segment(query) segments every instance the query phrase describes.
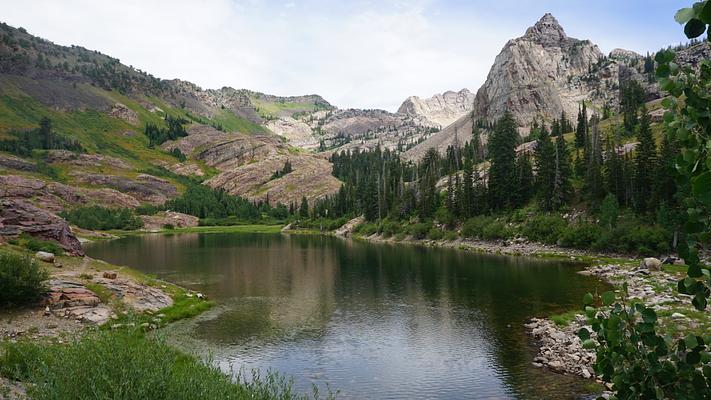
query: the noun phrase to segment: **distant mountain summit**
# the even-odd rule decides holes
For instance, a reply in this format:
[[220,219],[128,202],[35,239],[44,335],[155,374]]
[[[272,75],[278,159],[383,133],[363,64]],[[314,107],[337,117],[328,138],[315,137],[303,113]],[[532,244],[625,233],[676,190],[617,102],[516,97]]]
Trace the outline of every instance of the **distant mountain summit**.
[[474,102],[474,94],[466,88],[457,92],[451,91],[447,91],[441,94],[436,94],[429,98],[423,99],[417,96],[412,96],[407,98],[398,109],[398,113],[423,117],[433,125],[437,125],[441,127],[446,127],[465,114],[472,110]]
[[592,71],[603,58],[603,54],[596,45],[587,40],[581,40],[568,37],[556,19],[550,14],[545,14],[536,24],[526,30],[524,36],[508,41],[496,58],[484,84],[477,92],[474,104],[474,113],[479,118],[491,121],[498,119],[507,109],[513,112],[521,126],[528,126],[534,117],[541,117],[548,120],[560,117],[562,110],[570,117],[574,117],[582,100],[604,100],[604,96],[595,96],[596,82],[589,82],[582,78]]

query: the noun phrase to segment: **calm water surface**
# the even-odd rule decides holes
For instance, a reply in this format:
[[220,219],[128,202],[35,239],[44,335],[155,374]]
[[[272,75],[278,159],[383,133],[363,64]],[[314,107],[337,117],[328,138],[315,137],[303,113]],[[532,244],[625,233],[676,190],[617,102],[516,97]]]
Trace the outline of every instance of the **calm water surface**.
[[574,398],[584,391],[585,382],[531,367],[535,349],[523,326],[527,319],[578,306],[584,293],[601,285],[596,279],[575,273],[580,268],[566,263],[476,254],[461,251],[410,246],[368,244],[325,237],[258,234],[179,234],[138,236],[86,245],[87,254],[117,264],[126,265],[202,292],[218,302],[218,306],[194,320],[178,322],[167,334],[171,341],[210,359],[226,371],[272,370],[294,377],[295,389],[309,393],[313,385],[339,390],[339,398],[378,399],[457,399],[462,398],[507,399]]

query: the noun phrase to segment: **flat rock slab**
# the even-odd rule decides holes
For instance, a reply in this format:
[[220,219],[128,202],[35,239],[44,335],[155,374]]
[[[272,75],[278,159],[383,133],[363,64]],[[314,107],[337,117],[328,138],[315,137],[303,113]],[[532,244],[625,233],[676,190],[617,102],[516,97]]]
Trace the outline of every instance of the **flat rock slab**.
[[50,312],[56,316],[60,317],[71,318],[84,322],[100,325],[108,321],[112,314],[112,310],[101,302],[100,298],[93,292],[80,283],[66,280],[50,280],[50,290],[46,299],[46,304]]
[[141,312],[149,311],[154,312],[172,305],[173,301],[171,297],[158,288],[135,282],[131,280],[120,278],[112,279],[98,278],[93,281],[104,286],[110,290],[121,300],[136,311]]

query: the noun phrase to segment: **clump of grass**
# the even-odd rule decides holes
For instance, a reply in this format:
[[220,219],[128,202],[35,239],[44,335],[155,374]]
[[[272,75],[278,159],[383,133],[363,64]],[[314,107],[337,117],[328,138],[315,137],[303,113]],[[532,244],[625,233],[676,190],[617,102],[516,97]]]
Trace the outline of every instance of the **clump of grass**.
[[86,288],[92,291],[98,296],[102,303],[107,304],[113,299],[113,294],[111,290],[100,284],[96,283],[87,283]]
[[201,299],[194,297],[188,297],[185,293],[174,297],[174,302],[172,306],[165,308],[160,311],[165,316],[161,318],[161,322],[166,323],[176,321],[181,319],[188,318],[198,315],[214,306],[214,302]]
[[580,312],[576,310],[566,312],[559,314],[553,315],[549,317],[557,326],[562,327],[568,326],[571,322],[575,320],[576,317]]
[[48,272],[43,269],[33,260],[27,256],[22,256],[10,253],[0,252],[0,306],[9,305],[19,305],[37,300],[46,293],[47,289],[45,282],[49,277]]
[[272,373],[262,377],[255,373],[249,380],[241,378],[234,382],[216,367],[203,364],[195,358],[175,350],[159,339],[149,338],[137,330],[95,331],[70,345],[26,343],[3,343],[0,358],[0,373],[5,377],[31,383],[28,387],[28,396],[34,400],[67,399],[150,399],[156,400],[209,399],[303,399],[310,397],[294,394],[291,381]]

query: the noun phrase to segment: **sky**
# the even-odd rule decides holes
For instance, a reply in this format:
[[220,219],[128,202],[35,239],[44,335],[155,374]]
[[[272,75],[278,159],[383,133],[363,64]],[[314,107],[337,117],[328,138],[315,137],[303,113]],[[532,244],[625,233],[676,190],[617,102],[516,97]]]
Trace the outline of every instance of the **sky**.
[[508,40],[520,36],[546,12],[553,13],[570,37],[592,40],[605,54],[617,47],[644,53],[685,41],[681,27],[672,18],[677,9],[691,5],[692,0],[557,0],[553,1],[515,0],[232,0],[0,0],[0,20],[61,45],[78,45],[104,53],[160,78],[188,80],[204,88],[229,86],[278,95],[318,94],[340,108],[380,108],[393,111],[410,95],[425,97],[445,91],[466,88],[475,91],[481,86],[495,57]]

